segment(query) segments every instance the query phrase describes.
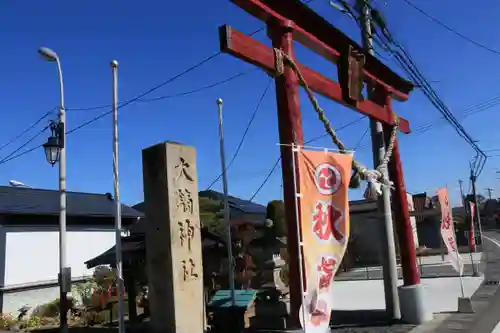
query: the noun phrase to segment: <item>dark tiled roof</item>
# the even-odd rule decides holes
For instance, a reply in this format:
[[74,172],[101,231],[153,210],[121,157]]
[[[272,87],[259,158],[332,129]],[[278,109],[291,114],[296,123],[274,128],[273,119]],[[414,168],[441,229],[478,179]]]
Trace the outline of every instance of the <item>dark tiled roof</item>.
[[[0,214],[9,215],[59,215],[59,191],[55,190],[35,189],[4,186],[0,186]],[[80,216],[85,217],[110,217],[114,216],[114,201],[106,194],[97,194],[74,192],[67,192],[67,215],[76,217]],[[144,214],[126,205],[122,205],[122,217],[128,219],[133,219],[144,216]]]
[[377,209],[377,205],[376,201],[372,200],[360,199],[362,200],[353,200],[349,201],[349,207],[350,213],[351,215],[364,213],[376,211]]
[[[232,209],[240,211],[241,213],[248,214],[266,215],[267,211],[267,207],[250,201],[241,199],[233,196],[228,196],[229,205]],[[213,200],[224,201],[224,195],[219,192],[211,190],[206,191],[200,191],[198,196],[202,197],[209,198]],[[133,206],[134,209],[144,212],[145,208],[144,201]]]
[[[229,195],[228,198],[229,204],[231,208],[238,210],[246,214],[261,214],[266,215],[266,206],[261,205],[247,200],[245,200]],[[200,191],[199,195],[203,197],[207,197],[212,199],[221,201],[224,200],[224,195],[219,192],[211,190],[206,191]]]
[[[145,258],[145,234],[137,234],[122,238],[122,251],[124,260],[132,260],[135,258]],[[101,265],[107,265],[114,264],[116,259],[116,253],[115,246],[112,247],[96,257],[84,262],[88,269]],[[218,244],[221,246],[225,246],[224,240],[204,228],[201,229],[202,245],[203,248],[212,247]]]

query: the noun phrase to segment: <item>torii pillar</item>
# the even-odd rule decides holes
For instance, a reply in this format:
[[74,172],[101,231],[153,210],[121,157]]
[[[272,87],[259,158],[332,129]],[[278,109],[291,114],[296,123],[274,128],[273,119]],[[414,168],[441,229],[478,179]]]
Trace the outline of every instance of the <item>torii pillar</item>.
[[[374,57],[365,53],[360,46],[304,4],[299,0],[231,0],[238,6],[266,23],[273,46],[295,61],[309,88],[313,91],[383,123],[387,126],[395,125],[396,120],[392,112],[391,98],[406,101],[413,86],[410,82],[404,80]],[[298,90],[300,82],[294,70],[285,62],[283,74],[275,78],[283,177],[283,185],[288,234],[288,249],[290,258],[299,258],[299,245],[300,224],[297,218],[296,193],[300,193],[300,188],[294,188],[293,154],[289,146],[293,143],[300,145],[304,145]],[[399,290],[402,316],[405,321],[417,324],[432,319],[432,315],[424,307],[412,230],[411,226],[398,143],[396,142],[389,172],[395,186],[393,193],[393,206],[396,229],[400,246],[401,263],[403,268],[404,285]],[[273,49],[227,26],[221,26],[220,31],[221,51],[230,54],[255,65],[273,75],[277,72],[275,54]],[[295,60],[293,45],[294,41],[298,42],[337,65],[340,84],[301,64]],[[291,318],[297,327],[300,307],[302,301],[298,261],[291,259],[289,270],[291,309]],[[371,83],[377,90],[376,96],[371,101],[361,97],[363,81]],[[408,120],[399,118],[399,131],[406,133],[410,132]],[[360,54],[363,58],[362,66],[358,60]]]

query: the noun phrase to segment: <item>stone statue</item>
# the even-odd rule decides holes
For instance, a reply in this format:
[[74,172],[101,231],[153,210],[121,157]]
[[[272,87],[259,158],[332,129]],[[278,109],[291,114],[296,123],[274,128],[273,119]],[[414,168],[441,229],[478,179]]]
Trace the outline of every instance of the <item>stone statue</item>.
[[286,249],[286,242],[283,238],[277,237],[272,230],[273,222],[267,218],[265,228],[262,236],[251,241],[248,246],[248,251],[253,258],[257,273],[252,280],[252,288],[270,292],[269,297],[276,296],[280,297],[288,293],[288,289],[281,277],[282,269],[287,265],[281,256],[282,249]]

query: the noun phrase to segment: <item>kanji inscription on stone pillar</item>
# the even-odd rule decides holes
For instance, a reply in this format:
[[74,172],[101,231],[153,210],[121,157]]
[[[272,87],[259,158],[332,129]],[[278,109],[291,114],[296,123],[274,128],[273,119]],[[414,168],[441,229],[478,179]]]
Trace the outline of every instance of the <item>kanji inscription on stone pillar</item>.
[[143,150],[144,193],[147,219],[146,228],[147,263],[149,285],[149,297],[151,316],[150,325],[153,332],[183,333],[188,332],[204,332],[204,318],[202,253],[195,148],[176,143],[166,142]]

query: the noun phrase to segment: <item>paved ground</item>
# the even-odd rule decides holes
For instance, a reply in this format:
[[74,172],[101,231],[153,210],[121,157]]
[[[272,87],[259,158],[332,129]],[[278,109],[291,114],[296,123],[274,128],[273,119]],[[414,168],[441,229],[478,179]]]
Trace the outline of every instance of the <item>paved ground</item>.
[[422,326],[415,329],[412,333],[426,333],[430,332],[437,333],[452,333],[463,332],[486,333],[491,333],[500,320],[500,291],[498,284],[489,284],[490,281],[496,282],[500,280],[500,232],[492,231],[485,231],[484,258],[486,265],[484,273],[485,278],[483,283],[471,298],[472,303],[475,313],[471,314],[452,313],[439,315],[435,321]]
[[[435,321],[418,327],[397,322],[390,322],[384,319],[384,312],[380,310],[335,311],[332,315],[333,325],[331,332],[340,333],[380,333],[384,332],[391,333],[453,333],[467,332],[480,333],[491,333],[500,319],[500,289],[498,284],[483,283],[471,298],[475,313],[469,314],[450,313],[446,314],[438,314]],[[484,234],[494,241],[485,241],[483,260],[487,265],[482,264],[480,268],[484,269],[485,281],[500,281],[500,232],[490,231]],[[454,274],[449,267],[431,265],[424,268],[424,276],[437,276],[441,277]],[[113,333],[117,332],[116,328],[93,328],[89,329],[72,329],[69,333]],[[379,272],[375,269],[368,272],[375,277]],[[472,266],[468,265],[469,270],[472,271]],[[264,332],[279,332],[277,331],[260,331]],[[299,333],[303,331],[287,331]],[[50,333],[57,331],[45,332]]]
[[[436,256],[419,258],[418,262],[421,276],[423,278],[448,277],[454,277],[459,275],[448,262],[442,260],[442,256],[438,255]],[[336,276],[335,281],[361,280],[382,279],[382,269],[379,265],[375,267],[358,268],[347,272],[341,272]],[[477,269],[477,265],[481,260],[481,253],[467,254],[469,253],[462,253],[461,255],[464,261],[464,269],[463,276],[472,276]],[[400,267],[398,267],[398,277],[402,279],[402,272]],[[472,261],[475,265],[473,266]]]

